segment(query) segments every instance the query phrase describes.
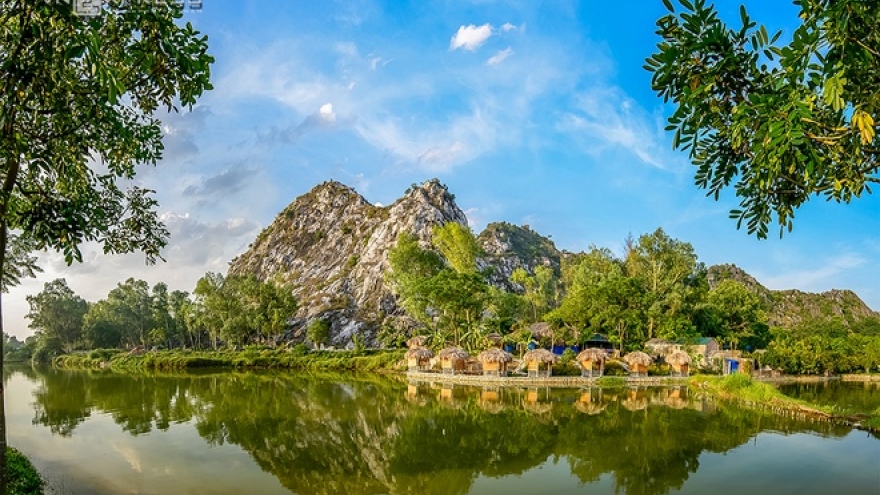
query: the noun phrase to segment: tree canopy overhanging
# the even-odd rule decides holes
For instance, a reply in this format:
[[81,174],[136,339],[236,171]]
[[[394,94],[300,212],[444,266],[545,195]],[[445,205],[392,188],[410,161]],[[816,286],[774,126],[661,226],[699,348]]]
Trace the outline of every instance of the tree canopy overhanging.
[[858,0],[794,0],[802,22],[787,45],[779,42],[781,31],[770,37],[765,27],[751,20],[744,6],[740,8],[740,27],[731,27],[721,19],[714,6],[702,0],[678,0],[683,9],[677,13],[670,0],[663,0],[670,13],[656,21],[660,38],[656,52],[647,59],[645,68],[652,73],[652,88],[667,102],[672,102],[676,110],[668,119],[667,130],[674,131],[673,147],[687,151],[696,168],[695,183],[717,199],[732,184],[741,204],[729,213],[740,228],[744,222],[749,233],[765,239],[771,222],[779,225],[781,235],[792,228],[796,209],[816,195],[840,202],[849,202],[871,191],[871,184],[880,182],[880,138],[876,133],[880,108],[880,11],[873,2]]
[[[207,36],[202,35],[189,23],[181,24],[182,9],[176,2],[152,0],[104,0],[95,16],[81,17],[73,11],[72,2],[53,0],[0,0],[0,275],[0,283],[4,288],[36,270],[30,248],[61,251],[68,263],[81,259],[80,245],[94,240],[108,253],[143,251],[150,262],[159,257],[168,234],[158,217],[152,191],[133,184],[138,165],[154,165],[162,158],[162,129],[155,112],[193,105],[204,91],[210,89],[210,64],[214,61],[207,51]],[[0,383],[0,495],[6,494],[5,461],[5,424]]]

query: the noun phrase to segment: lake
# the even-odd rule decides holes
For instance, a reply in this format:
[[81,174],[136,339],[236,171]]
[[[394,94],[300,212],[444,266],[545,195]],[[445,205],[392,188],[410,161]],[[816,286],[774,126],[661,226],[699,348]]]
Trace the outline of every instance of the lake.
[[[66,494],[487,494],[703,494],[707,493],[792,494],[880,494],[880,440],[864,432],[822,422],[793,419],[712,401],[683,387],[579,389],[449,387],[375,375],[310,375],[283,373],[231,372],[126,375],[100,371],[68,371],[23,367],[6,369],[8,442],[26,453],[47,478],[55,493]],[[833,393],[859,404],[858,393],[876,396],[878,388],[840,383]]]

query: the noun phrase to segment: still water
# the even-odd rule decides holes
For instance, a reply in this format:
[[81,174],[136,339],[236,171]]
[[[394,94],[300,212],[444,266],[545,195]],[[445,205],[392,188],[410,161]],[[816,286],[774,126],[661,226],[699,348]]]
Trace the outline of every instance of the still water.
[[14,368],[5,370],[9,443],[24,451],[47,476],[55,493],[68,494],[501,494],[702,494],[709,493],[874,495],[880,493],[880,439],[849,428],[779,417],[766,413],[712,402],[685,388],[636,388],[568,390],[450,387],[370,375],[317,376],[279,373],[117,374],[106,372],[71,372],[48,369]]

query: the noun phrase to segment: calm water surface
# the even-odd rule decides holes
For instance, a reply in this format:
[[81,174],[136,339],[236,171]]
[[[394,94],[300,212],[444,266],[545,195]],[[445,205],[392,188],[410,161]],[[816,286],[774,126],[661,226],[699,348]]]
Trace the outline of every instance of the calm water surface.
[[8,441],[28,454],[46,475],[56,493],[71,494],[498,494],[702,494],[709,493],[874,495],[880,493],[880,440],[864,433],[832,425],[795,420],[711,402],[683,388],[657,389],[632,388],[579,390],[450,388],[375,376],[316,376],[252,373],[121,375],[105,372],[64,372],[48,369],[6,369]]

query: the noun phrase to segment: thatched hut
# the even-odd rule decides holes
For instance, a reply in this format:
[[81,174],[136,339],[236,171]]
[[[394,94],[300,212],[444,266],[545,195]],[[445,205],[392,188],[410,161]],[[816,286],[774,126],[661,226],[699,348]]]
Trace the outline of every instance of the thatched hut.
[[406,341],[407,347],[411,349],[417,347],[423,347],[427,345],[428,337],[424,335],[417,335],[412,337]]
[[691,358],[688,353],[681,351],[675,351],[667,355],[665,359],[666,363],[670,365],[672,376],[688,376],[689,370],[689,366],[691,362]]
[[513,357],[510,353],[506,352],[499,348],[491,348],[481,353],[477,356],[477,360],[482,364],[483,375],[502,376],[507,376],[508,368],[508,364],[512,361]]
[[503,336],[497,333],[493,332],[485,336],[484,338],[488,346],[496,347],[501,348],[503,340]]
[[558,360],[557,356],[551,352],[545,349],[535,349],[526,353],[523,357],[523,362],[527,365],[529,377],[548,377],[552,375],[552,364]]
[[441,368],[444,373],[450,373],[461,372],[465,370],[467,365],[468,353],[457,347],[448,347],[438,352],[437,356],[439,359],[441,364]]
[[429,362],[434,355],[432,351],[425,347],[417,346],[409,349],[405,354],[409,371],[419,371],[429,369]]
[[646,353],[640,351],[636,351],[628,354],[623,357],[624,361],[629,365],[631,377],[640,377],[647,376],[648,367],[654,360]]
[[604,372],[604,365],[606,357],[606,353],[602,349],[596,348],[589,348],[579,353],[576,358],[581,368],[581,375],[585,377],[601,377]]

